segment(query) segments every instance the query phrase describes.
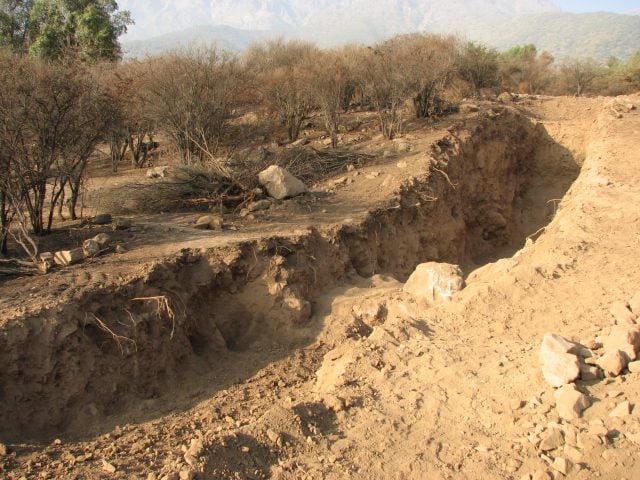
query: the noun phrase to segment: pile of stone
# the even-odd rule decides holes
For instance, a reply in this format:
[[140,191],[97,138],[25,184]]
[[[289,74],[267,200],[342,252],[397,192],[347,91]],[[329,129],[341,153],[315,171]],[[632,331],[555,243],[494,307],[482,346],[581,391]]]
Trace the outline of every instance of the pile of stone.
[[[581,418],[584,411],[591,406],[588,387],[606,378],[610,381],[624,373],[640,373],[640,363],[637,358],[640,353],[640,324],[638,324],[640,309],[640,291],[630,303],[615,303],[610,310],[615,322],[606,336],[583,345],[553,333],[548,333],[544,336],[539,354],[543,377],[548,384],[556,388],[554,395],[556,411],[559,418],[565,425],[551,422],[538,439],[538,449],[542,452],[541,457],[547,461],[554,471],[567,475],[583,458],[582,450],[587,450],[607,440],[610,433],[602,419],[597,419],[590,422],[588,431],[579,431],[570,424]],[[609,418],[616,419],[627,417],[631,414],[633,406],[627,399],[619,402],[609,413]],[[564,453],[554,458],[547,456],[547,452],[560,449]],[[574,383],[581,379],[579,387]]]

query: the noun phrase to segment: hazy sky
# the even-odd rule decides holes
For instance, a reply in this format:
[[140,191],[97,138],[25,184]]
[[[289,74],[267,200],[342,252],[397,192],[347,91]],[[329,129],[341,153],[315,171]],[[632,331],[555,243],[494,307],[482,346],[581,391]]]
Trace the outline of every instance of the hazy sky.
[[640,8],[640,0],[609,0],[605,1],[599,0],[556,0],[555,3],[562,8],[569,11],[579,12],[600,11],[625,12],[634,9]]

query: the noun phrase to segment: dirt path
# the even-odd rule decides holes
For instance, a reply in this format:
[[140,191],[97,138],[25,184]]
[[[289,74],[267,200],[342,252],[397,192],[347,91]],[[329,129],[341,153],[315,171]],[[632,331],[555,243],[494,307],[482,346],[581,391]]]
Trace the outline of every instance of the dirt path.
[[[548,464],[558,457],[572,460],[568,478],[633,478],[639,467],[640,411],[635,405],[630,415],[614,419],[608,414],[625,399],[634,404],[640,396],[640,378],[636,372],[613,379],[579,383],[594,403],[579,420],[565,421],[558,417],[552,390],[539,374],[538,351],[543,334],[551,331],[587,344],[601,339],[614,322],[609,310],[614,301],[628,301],[640,288],[640,181],[640,116],[637,110],[616,116],[612,104],[640,103],[637,97],[619,100],[549,99],[530,101],[519,107],[545,126],[529,165],[521,162],[527,152],[496,142],[494,132],[476,133],[488,147],[473,146],[473,136],[459,140],[467,156],[446,148],[448,181],[416,185],[397,197],[389,193],[428,172],[431,144],[447,132],[433,132],[411,139],[417,152],[367,167],[349,183],[338,183],[335,196],[307,198],[216,238],[190,231],[186,216],[143,219],[149,231],[126,257],[101,261],[87,269],[91,279],[108,263],[113,280],[87,284],[57,299],[110,317],[106,310],[91,310],[90,302],[119,301],[124,289],[150,288],[161,281],[180,291],[199,327],[169,341],[155,345],[162,382],[149,382],[146,395],[122,389],[119,378],[130,370],[115,364],[122,375],[104,371],[104,382],[113,380],[113,392],[90,379],[85,389],[113,398],[110,402],[74,403],[61,440],[44,447],[41,442],[11,443],[10,454],[0,458],[0,471],[11,479],[208,478],[363,478],[548,478],[564,476]],[[481,266],[469,275],[466,288],[449,303],[428,309],[401,291],[401,281],[417,257],[459,260],[470,271],[487,259],[504,257],[521,247],[527,235],[535,232],[558,207],[553,221],[515,256]],[[492,157],[517,159],[514,169],[498,173],[526,193],[499,211],[514,222],[507,230],[480,218],[507,195],[484,178],[463,183],[479,171],[466,165],[470,158],[490,170]],[[56,315],[33,314],[52,301],[43,283],[30,305],[20,307],[18,296],[2,296],[3,319],[33,316],[27,325],[64,325]],[[311,299],[312,319],[281,319],[301,310],[281,308],[289,300]],[[558,448],[542,453],[538,443],[555,426],[564,433]],[[450,201],[428,207],[426,221],[411,203],[435,194]],[[467,225],[463,229],[453,206],[461,195],[472,203],[491,196],[478,210],[459,204]],[[68,369],[74,349],[39,353],[41,362],[64,357]],[[236,319],[209,330],[202,325],[208,315]],[[560,186],[552,183],[535,169],[552,169]],[[285,290],[276,301],[260,292],[269,288]],[[558,202],[575,177],[572,161],[583,168],[562,202]],[[513,135],[538,135],[536,128],[524,126]],[[72,343],[79,359],[89,359],[81,343]],[[112,343],[102,349],[105,356],[120,357]],[[71,374],[77,380],[90,365],[79,364]],[[149,267],[149,253],[169,259]],[[181,247],[193,252],[177,261],[173,257]],[[63,276],[73,285],[80,272],[73,270]],[[300,251],[312,252],[318,259],[300,259]],[[40,405],[24,392],[23,405]],[[516,177],[526,165],[526,186]],[[193,354],[173,357],[183,346]],[[145,383],[145,376],[137,372],[133,382]],[[48,370],[43,381],[57,382]],[[280,239],[274,250],[266,239]],[[224,268],[232,270],[231,279],[225,279]],[[18,281],[0,291],[21,287]],[[254,315],[260,311],[269,328]],[[40,440],[57,438],[48,431]],[[155,369],[141,360],[141,369]]]

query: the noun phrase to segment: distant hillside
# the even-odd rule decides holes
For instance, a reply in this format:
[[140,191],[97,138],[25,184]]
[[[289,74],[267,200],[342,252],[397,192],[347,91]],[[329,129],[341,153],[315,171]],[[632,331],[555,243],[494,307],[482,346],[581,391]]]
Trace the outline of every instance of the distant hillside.
[[577,14],[558,12],[531,14],[508,17],[499,15],[472,19],[465,17],[453,18],[446,26],[438,22],[420,27],[409,26],[401,27],[394,15],[389,22],[381,22],[378,13],[367,12],[360,15],[348,15],[344,21],[330,21],[331,17],[321,16],[310,23],[308,28],[284,33],[279,30],[247,30],[226,26],[208,26],[194,27],[146,40],[124,42],[123,47],[128,57],[140,57],[157,54],[185,46],[215,43],[222,48],[235,51],[242,51],[255,41],[280,35],[305,38],[325,47],[348,43],[371,44],[399,33],[422,31],[445,33],[455,33],[470,40],[479,41],[503,50],[516,45],[531,43],[537,45],[540,51],[547,50],[557,58],[572,57],[591,57],[604,60],[611,56],[626,58],[640,48],[640,16],[605,13],[593,13]]
[[201,26],[187,29],[182,31],[161,35],[147,40],[127,41],[122,43],[126,58],[142,58],[156,55],[171,51],[192,47],[206,46],[215,44],[219,48],[232,51],[244,51],[251,43],[270,36],[270,32],[243,30],[226,26]]
[[506,49],[515,45],[533,43],[541,50],[547,50],[557,58],[570,57],[591,57],[604,60],[611,56],[626,58],[636,51],[640,49],[640,16],[624,15],[609,13],[586,13],[582,14],[562,13],[544,13],[519,16],[508,20],[486,21],[482,20],[471,24],[464,31],[468,38],[481,41],[500,49]]

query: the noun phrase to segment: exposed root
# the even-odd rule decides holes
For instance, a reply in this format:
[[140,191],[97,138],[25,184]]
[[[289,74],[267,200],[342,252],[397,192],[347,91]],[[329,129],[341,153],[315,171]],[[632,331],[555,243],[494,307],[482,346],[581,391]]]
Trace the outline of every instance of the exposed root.
[[98,328],[110,336],[111,336],[118,346],[123,357],[125,353],[122,342],[129,342],[134,345],[134,350],[137,351],[137,343],[133,339],[123,336],[117,334],[112,330],[98,317],[94,313],[89,314],[93,317],[93,322],[96,326]]
[[[165,295],[160,296],[136,298],[132,299],[133,302],[155,302],[156,306],[155,314],[157,319],[168,318],[172,324],[172,329],[170,339],[174,338],[176,323],[176,315],[171,305],[171,299]],[[186,311],[186,306],[182,304],[183,315]]]

